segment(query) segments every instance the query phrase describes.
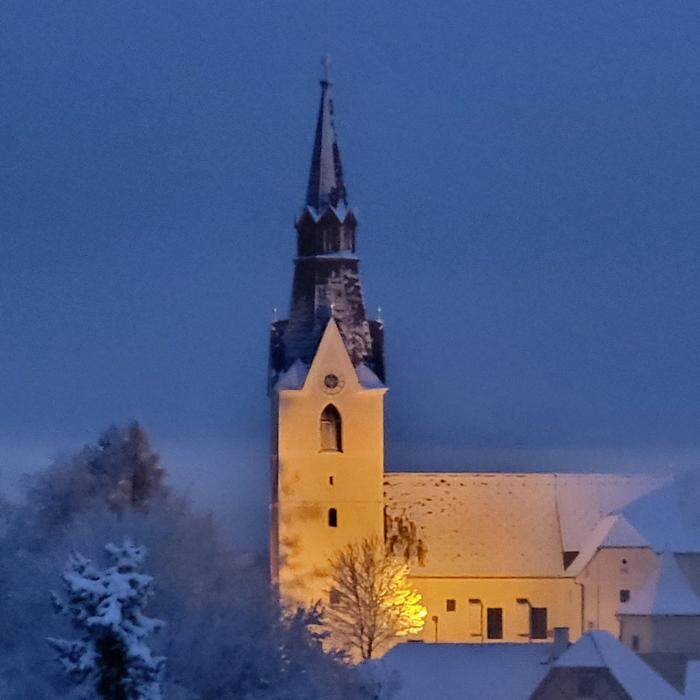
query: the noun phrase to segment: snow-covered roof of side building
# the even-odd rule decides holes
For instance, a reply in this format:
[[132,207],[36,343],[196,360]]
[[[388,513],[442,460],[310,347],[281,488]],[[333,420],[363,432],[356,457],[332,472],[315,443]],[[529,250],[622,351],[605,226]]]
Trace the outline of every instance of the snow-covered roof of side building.
[[662,484],[666,479],[646,475],[634,476],[603,474],[582,475],[543,473],[411,473],[389,472],[385,474],[384,489],[388,515],[413,522],[425,552],[423,565],[414,566],[411,573],[422,576],[564,576],[563,551],[582,551],[601,518]]
[[562,540],[564,551],[582,551],[590,534],[594,529],[602,517],[619,511],[630,503],[668,483],[671,477],[646,474],[636,474],[632,475],[607,473],[587,474],[568,474],[557,474],[556,485],[556,497],[561,519]]
[[370,672],[375,674],[386,683],[397,682],[396,694],[392,696],[395,700],[464,700],[468,698],[482,698],[490,700],[527,700],[550,668],[542,662],[545,655],[542,645],[501,643],[484,645],[464,644],[452,644],[404,643],[393,647],[381,660],[367,662]]
[[669,615],[690,616],[700,616],[700,598],[696,595],[687,579],[681,570],[673,553],[666,550],[662,555],[660,564],[647,582],[628,602],[621,605],[618,610],[619,615],[665,616]]
[[553,663],[556,668],[607,668],[622,687],[633,700],[679,700],[682,696],[638,656],[605,631],[590,631],[583,636]]
[[700,661],[689,661],[686,669],[685,690],[685,697],[689,699],[694,698],[700,698]]
[[648,541],[634,528],[630,524],[622,514],[607,515],[599,521],[575,560],[567,570],[568,575],[578,576],[592,559],[598,550],[605,548],[623,548],[649,547]]
[[695,470],[669,480],[659,488],[629,503],[621,511],[628,520],[651,544],[655,551],[661,552],[667,549],[679,553],[700,553],[700,470]]

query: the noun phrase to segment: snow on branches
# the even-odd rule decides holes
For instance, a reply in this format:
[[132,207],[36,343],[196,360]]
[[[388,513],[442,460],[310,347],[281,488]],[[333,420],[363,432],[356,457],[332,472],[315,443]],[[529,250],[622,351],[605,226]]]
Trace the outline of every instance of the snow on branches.
[[120,546],[108,543],[106,550],[113,564],[105,570],[100,570],[88,559],[77,553],[71,556],[62,576],[67,593],[67,603],[54,593],[53,600],[57,611],[69,617],[75,629],[81,633],[80,640],[48,639],[49,643],[59,652],[59,661],[68,675],[77,683],[92,682],[99,696],[116,700],[161,700],[160,679],[165,659],[152,654],[145,640],[162,626],[163,622],[146,616],[142,611],[151,595],[152,577],[138,571],[145,557],[145,548],[137,546],[128,539]]

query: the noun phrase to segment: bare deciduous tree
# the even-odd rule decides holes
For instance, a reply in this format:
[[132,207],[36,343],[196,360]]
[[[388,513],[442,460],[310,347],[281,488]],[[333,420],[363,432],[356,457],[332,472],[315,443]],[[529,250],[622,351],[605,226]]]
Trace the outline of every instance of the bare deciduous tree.
[[388,553],[383,542],[376,538],[370,538],[347,546],[330,559],[332,583],[330,594],[331,604],[325,616],[333,641],[348,651],[357,653],[364,659],[372,658],[375,652],[394,638],[418,632],[422,629],[427,612],[421,601],[421,596],[411,586],[408,580],[408,565],[402,560]]

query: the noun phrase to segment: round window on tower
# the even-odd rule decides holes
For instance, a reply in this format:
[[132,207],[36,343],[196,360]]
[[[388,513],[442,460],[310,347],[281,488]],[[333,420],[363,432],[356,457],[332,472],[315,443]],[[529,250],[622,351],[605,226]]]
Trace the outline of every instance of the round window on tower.
[[342,390],[344,383],[343,377],[333,373],[329,373],[324,376],[322,389],[327,393],[332,394],[337,393]]

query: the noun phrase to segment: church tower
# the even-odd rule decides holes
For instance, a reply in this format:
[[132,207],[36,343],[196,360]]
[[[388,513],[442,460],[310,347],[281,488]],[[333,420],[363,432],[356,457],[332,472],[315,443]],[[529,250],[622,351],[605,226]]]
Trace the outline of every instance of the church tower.
[[385,393],[382,322],[366,318],[356,250],[357,215],[349,205],[333,117],[332,87],[326,62],[305,205],[296,222],[297,244],[289,319],[274,321],[271,328],[269,386],[272,409],[270,558],[273,582],[278,585],[282,599],[290,604],[329,601],[328,558],[341,547],[365,537],[383,536],[383,398]]

